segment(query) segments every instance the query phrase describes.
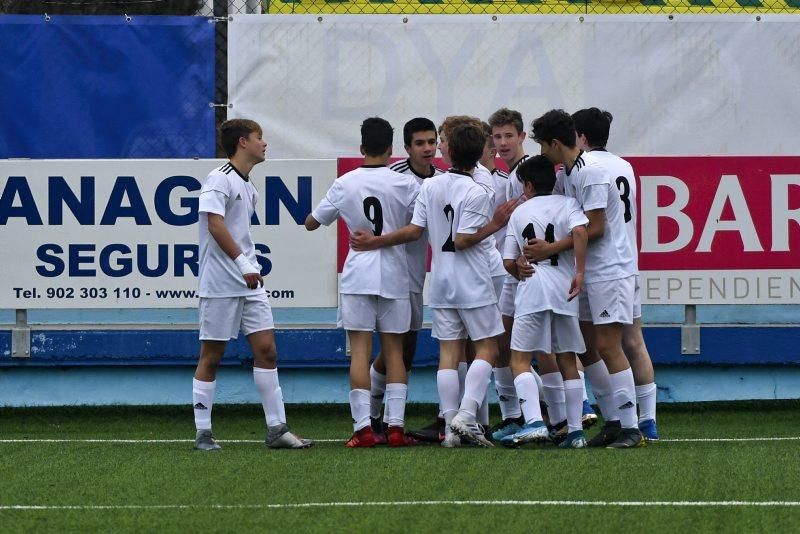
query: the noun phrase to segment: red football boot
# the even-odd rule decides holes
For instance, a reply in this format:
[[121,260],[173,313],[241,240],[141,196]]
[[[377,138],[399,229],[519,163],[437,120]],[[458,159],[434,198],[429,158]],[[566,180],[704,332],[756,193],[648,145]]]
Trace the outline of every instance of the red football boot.
[[350,448],[373,448],[376,444],[375,438],[371,427],[367,426],[355,432],[351,438],[345,443],[345,447]]
[[390,447],[402,447],[420,445],[419,441],[409,436],[405,435],[403,427],[395,426],[390,426],[388,429],[388,443]]

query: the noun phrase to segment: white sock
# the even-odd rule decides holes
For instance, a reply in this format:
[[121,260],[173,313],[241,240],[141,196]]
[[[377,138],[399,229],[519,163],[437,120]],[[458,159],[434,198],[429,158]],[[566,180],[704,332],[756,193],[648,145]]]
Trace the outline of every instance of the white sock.
[[260,397],[265,415],[266,422],[268,427],[274,427],[286,423],[286,419],[282,393],[279,383],[277,369],[266,369],[254,367],[253,372],[254,381]]
[[559,371],[542,375],[541,377],[544,388],[545,401],[548,407],[548,413],[551,426],[562,422],[567,419],[565,394],[563,377]]
[[585,385],[585,374],[584,372],[579,370],[578,372],[581,382],[583,390],[583,395],[582,402],[584,401],[588,401],[588,396],[587,391]]
[[349,392],[349,397],[353,422],[354,431],[357,431],[370,425],[369,413],[370,405],[370,394],[368,390],[364,389],[354,389]]
[[382,407],[384,400],[384,394],[387,388],[386,383],[386,375],[376,371],[373,364],[370,368],[370,417],[374,419],[379,419],[381,416]]
[[619,419],[611,394],[611,387],[608,370],[604,362],[601,360],[584,368],[592,387],[593,392],[605,421],[614,421]]
[[580,379],[564,380],[564,390],[566,402],[566,408],[568,428],[568,432],[582,430],[582,419],[583,395],[585,390],[584,381]]
[[459,402],[459,378],[457,370],[449,369],[442,369],[437,372],[437,387],[439,395],[442,415],[445,421],[445,427],[447,435],[451,434],[449,425],[456,414],[458,410]]
[[637,403],[639,408],[639,422],[651,419],[655,421],[656,417],[656,407],[657,387],[655,383],[651,383],[644,385],[635,387]]
[[613,404],[616,408],[622,428],[637,428],[637,417],[635,387],[632,370],[629,368],[620,372],[610,375],[611,393]]
[[478,410],[477,417],[477,422],[486,427],[488,427],[489,423],[489,407],[488,390],[486,396],[485,394],[484,399],[480,406]]
[[407,385],[402,383],[391,383],[386,386],[386,407],[384,421],[391,427],[403,427],[407,393]]
[[468,372],[468,364],[465,362],[459,362],[457,369],[459,382],[459,401],[463,396],[465,389],[465,384],[466,376]]
[[476,359],[470,366],[465,381],[465,388],[459,411],[464,411],[476,419],[478,409],[485,397],[492,372],[492,366],[485,360]]
[[520,417],[521,412],[518,394],[514,386],[514,378],[510,367],[494,368],[494,375],[495,383],[499,399],[499,403],[503,420]]
[[215,396],[216,384],[216,380],[209,382],[200,381],[193,378],[192,396],[193,398],[195,425],[197,430],[209,430],[212,428],[211,423],[211,413]]
[[519,394],[521,407],[527,424],[531,424],[538,421],[542,421],[542,417],[539,399],[539,393],[536,381],[531,372],[526,372],[517,376],[514,380],[514,385]]
[[539,399],[540,403],[545,403],[544,390],[544,386],[540,375],[536,371],[532,366],[530,371],[536,381],[539,393]]

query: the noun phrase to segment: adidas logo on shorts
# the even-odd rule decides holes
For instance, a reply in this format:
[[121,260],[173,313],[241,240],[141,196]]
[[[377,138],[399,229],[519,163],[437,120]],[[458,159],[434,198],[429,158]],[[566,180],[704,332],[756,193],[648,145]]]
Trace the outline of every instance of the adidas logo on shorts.
[[607,310],[603,310],[603,311],[600,315],[601,318],[609,318],[610,316]]
[[194,409],[201,410],[207,410],[208,408],[202,403],[199,402],[194,405]]
[[630,401],[627,401],[627,402],[618,408],[619,409],[629,409],[634,408],[634,404]]

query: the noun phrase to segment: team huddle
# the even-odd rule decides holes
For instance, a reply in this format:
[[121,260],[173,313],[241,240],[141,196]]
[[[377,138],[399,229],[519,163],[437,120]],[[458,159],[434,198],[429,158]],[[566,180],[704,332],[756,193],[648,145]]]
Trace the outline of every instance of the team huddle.
[[[600,447],[631,448],[656,440],[654,371],[641,333],[636,234],[636,181],[630,164],[605,150],[612,116],[593,107],[572,114],[553,109],[532,122],[530,136],[541,146],[541,156],[527,157],[522,146],[526,138],[521,113],[502,108],[484,122],[471,116],[448,116],[438,129],[430,119],[416,118],[405,123],[403,135],[408,158],[390,165],[394,130],[383,118],[367,118],[361,126],[362,166],[338,178],[304,223],[309,231],[342,218],[351,231],[349,252],[341,275],[338,324],[347,331],[351,353],[349,397],[354,429],[346,447],[407,446],[430,440],[450,448],[467,444],[490,447],[495,442],[514,447],[533,442],[553,442],[562,448]],[[210,174],[201,191],[200,318],[201,355],[193,387],[198,450],[218,450],[210,424],[216,373],[226,341],[244,332],[254,353],[254,377],[265,411],[268,447],[306,448],[312,444],[288,431],[277,377],[272,316],[262,285],[248,224],[258,195],[247,177],[251,168],[264,159],[265,144],[258,124],[237,118],[222,125],[222,141],[231,161]],[[428,247],[432,255],[427,301],[432,313],[432,336],[439,341],[440,355],[437,382],[440,412],[434,424],[417,431],[406,431],[404,419],[409,375],[422,322]],[[583,430],[598,421],[586,396],[585,377],[589,379],[604,421],[601,431],[587,442]],[[490,428],[487,390],[493,375],[503,420]],[[371,364],[373,332],[380,336],[379,356]],[[438,148],[449,170],[443,171],[432,164]],[[508,174],[494,167],[497,155],[507,164]]]

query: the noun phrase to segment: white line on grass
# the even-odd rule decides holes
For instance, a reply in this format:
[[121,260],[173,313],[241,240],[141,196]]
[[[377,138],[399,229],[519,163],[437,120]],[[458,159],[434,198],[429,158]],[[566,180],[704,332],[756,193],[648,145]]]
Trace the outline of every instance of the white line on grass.
[[[117,439],[113,438],[105,439],[74,439],[25,438],[21,439],[0,439],[0,444],[7,443],[99,443],[122,444],[154,444],[177,443],[194,443],[193,439]],[[761,442],[784,441],[800,441],[800,437],[755,437],[751,438],[685,438],[661,439],[659,443],[693,443],[716,442]],[[264,440],[218,439],[218,443],[262,443]],[[314,439],[318,443],[344,443],[347,439]]]
[[502,500],[470,500],[464,501],[450,500],[424,501],[331,502],[320,502],[269,504],[185,504],[161,505],[0,505],[0,511],[12,510],[31,511],[72,510],[175,510],[215,509],[219,510],[238,509],[286,509],[309,508],[364,507],[422,506],[507,506],[530,507],[568,506],[583,507],[800,507],[800,501],[616,501]]

